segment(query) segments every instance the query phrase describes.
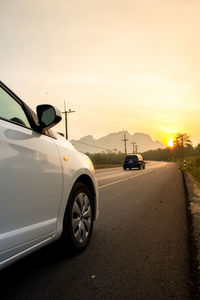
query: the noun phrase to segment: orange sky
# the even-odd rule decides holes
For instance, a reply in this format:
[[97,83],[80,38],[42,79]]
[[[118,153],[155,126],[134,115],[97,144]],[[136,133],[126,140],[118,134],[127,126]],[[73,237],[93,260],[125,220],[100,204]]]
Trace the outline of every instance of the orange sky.
[[[66,99],[68,107],[77,111],[69,116],[69,138],[79,138],[88,134],[99,137],[109,133],[125,129],[131,133],[142,132],[150,134],[154,138],[166,143],[173,137],[176,132],[187,132],[195,143],[200,142],[200,107],[200,62],[199,58],[200,48],[199,32],[200,24],[200,0],[170,0],[166,1],[154,0],[105,0],[99,1],[93,0],[57,1],[46,0],[36,3],[32,1],[8,0],[0,2],[0,14],[1,40],[0,55],[0,79],[7,84],[33,108],[39,103],[51,103],[63,110],[63,103]],[[64,121],[56,128],[64,132]]]

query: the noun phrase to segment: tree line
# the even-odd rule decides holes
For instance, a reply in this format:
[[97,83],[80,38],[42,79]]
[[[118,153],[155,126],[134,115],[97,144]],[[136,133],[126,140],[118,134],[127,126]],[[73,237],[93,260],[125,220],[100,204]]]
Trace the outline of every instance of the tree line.
[[[167,147],[163,149],[151,150],[147,151],[143,153],[142,154],[145,160],[166,161],[171,161],[182,160],[188,157],[196,156],[200,156],[200,144],[199,144],[195,147],[193,146],[189,136],[185,133],[178,133],[175,138],[173,142],[173,147]],[[92,153],[86,153],[90,158],[94,164],[94,165],[103,164],[122,164],[126,155],[122,152],[118,152],[106,151],[108,152],[103,151],[105,152],[90,154]]]
[[101,153],[96,153],[92,154],[90,153],[86,153],[95,165],[102,164],[112,164],[110,165],[117,164],[122,164],[124,160],[125,156],[125,154],[119,151],[118,153],[110,151],[105,152],[105,151]]
[[185,133],[178,133],[175,138],[173,142],[173,147],[167,147],[164,149],[150,150],[143,153],[144,159],[148,160],[152,160],[161,161],[159,160],[167,161],[171,161],[182,160],[188,157],[196,156],[200,155],[200,144],[198,144],[195,148],[192,144],[191,139],[190,141],[190,136]]

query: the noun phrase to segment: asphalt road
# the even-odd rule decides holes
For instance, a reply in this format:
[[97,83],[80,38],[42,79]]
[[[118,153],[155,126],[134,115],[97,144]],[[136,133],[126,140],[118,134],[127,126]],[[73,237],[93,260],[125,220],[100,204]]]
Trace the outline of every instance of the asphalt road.
[[85,252],[75,257],[60,258],[56,245],[51,245],[37,252],[2,271],[0,275],[0,299],[7,299],[147,299],[192,299],[190,292],[191,283],[189,273],[188,234],[184,187],[181,173],[176,164],[160,162],[148,163],[145,170],[133,170],[125,171],[121,168],[97,170],[97,176],[100,190],[100,215],[95,227],[91,243]]

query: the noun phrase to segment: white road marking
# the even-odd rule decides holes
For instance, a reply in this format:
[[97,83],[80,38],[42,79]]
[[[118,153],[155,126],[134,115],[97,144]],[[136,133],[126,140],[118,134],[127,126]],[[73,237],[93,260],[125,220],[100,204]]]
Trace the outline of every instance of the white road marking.
[[139,174],[130,176],[116,181],[110,183],[100,186],[99,185],[99,189],[105,188],[105,187],[113,185],[117,183],[119,183],[125,181],[129,179],[143,175],[154,171],[155,170],[148,170],[150,171],[143,172]]

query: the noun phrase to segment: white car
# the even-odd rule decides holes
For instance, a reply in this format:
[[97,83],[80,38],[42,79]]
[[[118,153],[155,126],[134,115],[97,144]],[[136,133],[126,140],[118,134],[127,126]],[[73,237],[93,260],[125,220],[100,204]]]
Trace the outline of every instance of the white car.
[[9,89],[0,81],[0,269],[49,243],[59,239],[63,248],[75,252],[80,252],[86,248],[91,236],[94,222],[98,214],[98,191],[93,164],[86,155],[79,153],[64,137],[54,133],[49,129],[61,120],[61,112],[55,107],[47,104],[37,106],[37,115]]

